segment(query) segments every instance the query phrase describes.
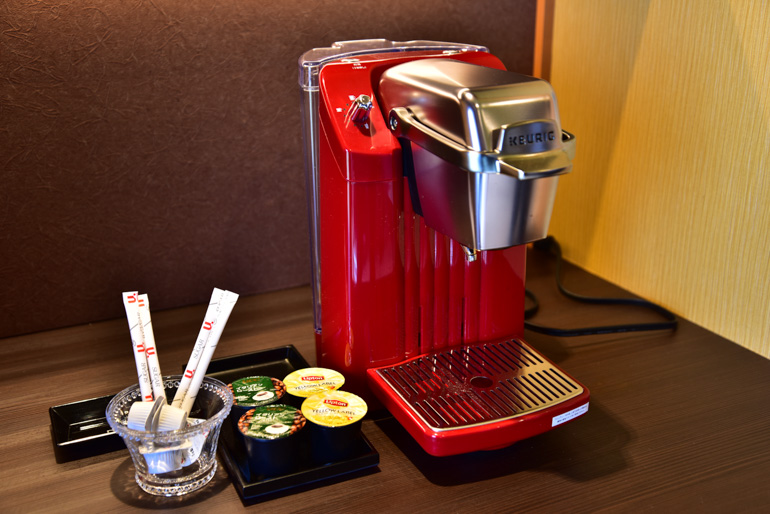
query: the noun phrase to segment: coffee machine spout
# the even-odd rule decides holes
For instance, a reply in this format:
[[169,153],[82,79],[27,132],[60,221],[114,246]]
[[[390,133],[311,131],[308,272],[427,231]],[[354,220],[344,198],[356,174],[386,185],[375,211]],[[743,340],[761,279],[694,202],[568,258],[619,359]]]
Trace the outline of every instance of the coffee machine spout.
[[478,254],[477,250],[473,249],[463,245],[461,245],[461,247],[464,253],[465,257],[465,261],[469,263],[472,262],[476,261]]

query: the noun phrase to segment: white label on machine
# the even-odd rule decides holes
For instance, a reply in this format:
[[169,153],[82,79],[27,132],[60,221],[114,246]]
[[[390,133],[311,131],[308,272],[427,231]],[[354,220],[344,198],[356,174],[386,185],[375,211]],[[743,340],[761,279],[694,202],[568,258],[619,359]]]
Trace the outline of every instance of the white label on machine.
[[588,410],[589,404],[587,403],[567,412],[553,418],[552,421],[552,427],[556,426],[571,420],[581,415],[585,414]]

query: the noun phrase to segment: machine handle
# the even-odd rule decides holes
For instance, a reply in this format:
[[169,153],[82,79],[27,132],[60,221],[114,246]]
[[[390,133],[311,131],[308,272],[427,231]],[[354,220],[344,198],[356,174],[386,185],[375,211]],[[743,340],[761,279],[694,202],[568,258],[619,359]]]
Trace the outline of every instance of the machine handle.
[[498,173],[508,175],[521,180],[529,180],[543,178],[565,174],[571,170],[571,159],[574,155],[575,136],[568,132],[562,130],[562,148],[533,154],[502,155],[498,152],[480,152],[469,149],[420,122],[406,108],[398,107],[391,110],[389,117],[389,127],[396,137],[407,139],[452,164],[472,172],[483,173]]

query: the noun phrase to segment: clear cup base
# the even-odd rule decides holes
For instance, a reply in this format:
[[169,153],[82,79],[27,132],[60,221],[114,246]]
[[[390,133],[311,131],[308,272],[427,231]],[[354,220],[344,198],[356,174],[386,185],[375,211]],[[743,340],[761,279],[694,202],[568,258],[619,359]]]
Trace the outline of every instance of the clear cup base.
[[135,480],[142,490],[152,495],[170,497],[186,495],[195,491],[203,487],[211,481],[215,474],[217,469],[217,461],[213,460],[208,472],[200,473],[195,475],[186,477],[183,481],[171,478],[165,479],[154,475],[146,476],[142,476],[138,473],[135,474]]

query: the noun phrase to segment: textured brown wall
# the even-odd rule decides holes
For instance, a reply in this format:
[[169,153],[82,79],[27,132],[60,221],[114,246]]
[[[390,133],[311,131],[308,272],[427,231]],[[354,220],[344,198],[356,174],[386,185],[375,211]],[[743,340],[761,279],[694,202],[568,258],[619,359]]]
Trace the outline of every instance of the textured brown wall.
[[306,50],[340,40],[380,37],[396,40],[431,39],[488,45],[512,70],[531,74],[536,1],[463,0],[459,1],[301,1],[93,0],[85,2],[8,0],[0,10],[0,334],[4,336],[123,316],[120,291],[137,289],[148,293],[154,310],[207,301],[213,286],[248,294],[309,283],[309,264],[296,59]]

